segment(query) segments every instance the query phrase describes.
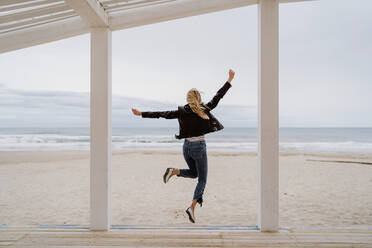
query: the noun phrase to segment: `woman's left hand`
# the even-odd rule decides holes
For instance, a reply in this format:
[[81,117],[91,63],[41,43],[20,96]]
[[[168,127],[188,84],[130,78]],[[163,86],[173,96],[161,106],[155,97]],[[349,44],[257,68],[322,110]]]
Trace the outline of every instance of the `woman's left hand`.
[[233,79],[234,79],[235,73],[231,68],[229,71],[229,76],[228,81],[230,84]]
[[140,116],[143,114],[141,112],[134,108],[132,108],[132,111],[134,115]]

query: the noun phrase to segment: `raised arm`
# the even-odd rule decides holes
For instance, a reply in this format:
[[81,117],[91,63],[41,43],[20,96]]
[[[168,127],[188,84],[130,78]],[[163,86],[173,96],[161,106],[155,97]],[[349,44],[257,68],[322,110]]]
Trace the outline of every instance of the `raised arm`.
[[133,115],[134,114],[138,116],[142,116],[144,118],[158,118],[173,119],[178,118],[179,114],[179,111],[177,110],[171,111],[153,112],[141,112],[134,108],[132,108]]
[[233,80],[235,73],[234,71],[230,69],[229,72],[229,77],[226,83],[220,88],[216,94],[212,99],[211,101],[210,101],[206,104],[209,109],[211,110],[215,108],[231,86],[231,81]]

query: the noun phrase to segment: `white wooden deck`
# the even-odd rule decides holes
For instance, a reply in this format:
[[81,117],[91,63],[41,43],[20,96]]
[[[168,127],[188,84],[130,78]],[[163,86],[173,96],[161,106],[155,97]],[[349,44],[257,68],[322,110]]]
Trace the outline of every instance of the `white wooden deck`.
[[81,229],[73,229],[69,230],[63,229],[23,228],[2,228],[0,231],[0,246],[13,247],[120,247],[231,247],[372,247],[372,229],[368,228],[356,230],[354,229],[337,229],[323,230],[319,229],[291,230],[282,230],[278,232],[271,233],[254,230],[204,230],[147,229],[145,230],[127,229],[123,230],[113,229],[107,232],[93,231]]

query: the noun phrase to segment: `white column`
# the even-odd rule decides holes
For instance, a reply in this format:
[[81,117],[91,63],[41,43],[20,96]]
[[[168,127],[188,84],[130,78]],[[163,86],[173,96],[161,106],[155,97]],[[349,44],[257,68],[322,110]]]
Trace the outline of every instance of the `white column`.
[[111,31],[106,28],[93,28],[91,31],[91,69],[90,110],[90,133],[91,137],[90,148],[90,230],[109,230],[111,225],[111,97],[112,93],[111,82]]
[[279,65],[278,14],[279,0],[259,0],[258,8],[259,38],[259,63],[258,102],[259,124],[258,132],[259,132],[258,152],[259,166],[259,209],[258,224],[261,231],[277,231],[279,223],[279,142],[279,95],[278,97]]

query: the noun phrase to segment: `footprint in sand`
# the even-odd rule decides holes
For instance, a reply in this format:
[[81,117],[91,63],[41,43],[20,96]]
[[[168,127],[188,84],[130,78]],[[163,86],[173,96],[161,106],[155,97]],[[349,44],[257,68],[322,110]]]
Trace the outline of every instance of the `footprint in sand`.
[[185,211],[183,210],[175,210],[174,213],[175,219],[182,219],[186,217],[187,217]]

